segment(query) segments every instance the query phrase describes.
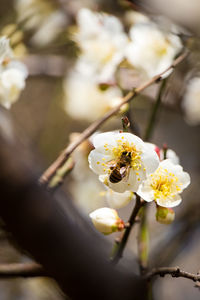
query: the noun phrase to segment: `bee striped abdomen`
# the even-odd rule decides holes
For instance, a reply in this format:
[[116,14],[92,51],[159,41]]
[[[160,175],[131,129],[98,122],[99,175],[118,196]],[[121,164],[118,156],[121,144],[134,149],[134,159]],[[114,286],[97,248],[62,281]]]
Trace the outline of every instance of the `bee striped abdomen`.
[[122,176],[120,172],[120,168],[114,168],[112,172],[111,173],[109,178],[110,182],[115,183],[117,183],[121,181],[122,180]]

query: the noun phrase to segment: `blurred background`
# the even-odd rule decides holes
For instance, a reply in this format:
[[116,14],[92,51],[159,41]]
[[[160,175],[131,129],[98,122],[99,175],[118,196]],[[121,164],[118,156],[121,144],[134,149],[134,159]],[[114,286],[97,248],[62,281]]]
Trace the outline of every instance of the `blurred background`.
[[[188,94],[191,80],[199,76],[200,66],[199,36],[200,20],[200,5],[198,0],[173,0],[172,5],[163,1],[147,1],[61,0],[1,0],[0,13],[0,34],[9,36],[11,46],[17,58],[26,64],[29,72],[25,87],[16,103],[14,103],[9,111],[1,107],[0,121],[7,132],[11,130],[24,145],[37,157],[38,163],[37,170],[44,171],[55,159],[68,142],[73,140],[93,121],[113,106],[113,104],[107,104],[103,108],[97,105],[97,113],[87,97],[96,97],[96,90],[86,92],[75,80],[83,80],[84,87],[88,84],[76,73],[77,63],[82,50],[77,41],[76,35],[79,26],[77,16],[81,8],[87,8],[93,11],[109,13],[118,18],[123,27],[124,34],[128,34],[131,26],[147,16],[150,22],[154,22],[164,31],[175,31],[190,50],[190,55],[168,78],[162,104],[151,141],[160,147],[165,143],[176,152],[185,171],[191,175],[191,184],[183,195],[183,202],[179,207],[175,208],[176,218],[173,224],[165,226],[155,221],[155,205],[150,206],[148,219],[150,236],[150,266],[177,266],[189,272],[196,273],[200,270],[200,244],[199,240],[200,200],[199,188],[200,180],[200,86],[195,95],[195,103]],[[107,204],[103,188],[96,175],[88,169],[87,156],[91,148],[86,145],[77,149],[74,154],[75,166],[69,177],[60,188],[63,192],[70,193],[77,208],[88,218],[88,214],[92,211]],[[64,299],[54,280],[37,278],[39,279],[13,279],[0,281],[1,300],[19,299]],[[156,278],[153,285],[154,299],[200,299],[200,289],[191,281],[181,278],[175,279],[167,276],[163,278]],[[154,84],[134,100],[130,106],[128,114],[130,120],[139,130],[142,135],[146,128],[155,96],[158,90],[159,84]],[[129,67],[124,61],[119,71],[119,78],[122,88],[120,92],[110,85],[113,90],[107,97],[113,96],[117,98],[130,88],[138,86],[143,80],[137,70]],[[25,262],[30,260],[11,246],[2,228],[0,239],[0,263]],[[137,225],[132,232],[125,255],[137,258]],[[121,129],[121,114],[104,123],[101,131]],[[129,205],[118,210],[120,217],[127,221],[134,204],[133,200]],[[85,95],[86,102],[81,104],[78,95],[79,88]],[[118,233],[104,238],[113,242]]]

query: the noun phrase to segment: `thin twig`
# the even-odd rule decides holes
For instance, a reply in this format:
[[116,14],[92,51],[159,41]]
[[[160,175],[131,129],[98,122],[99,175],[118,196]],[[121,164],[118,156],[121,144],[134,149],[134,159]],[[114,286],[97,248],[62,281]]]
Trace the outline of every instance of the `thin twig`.
[[151,280],[154,276],[158,275],[162,277],[163,277],[166,275],[170,275],[173,277],[177,277],[175,278],[182,277],[193,280],[195,282],[199,281],[200,283],[200,275],[198,274],[194,274],[184,271],[180,270],[180,268],[178,267],[162,267],[158,268],[155,268],[153,269],[144,276],[145,279]]
[[171,66],[169,66],[166,70],[159,74],[155,76],[137,88],[131,91],[124,97],[122,102],[117,106],[111,110],[107,112],[104,116],[93,123],[87,128],[83,131],[79,138],[74,142],[70,143],[61,153],[58,157],[50,166],[41,176],[39,180],[40,184],[47,184],[52,176],[56,173],[57,169],[61,167],[66,161],[74,150],[86,139],[90,136],[103,124],[109,119],[117,113],[123,105],[131,101],[135,96],[154,83],[155,83],[162,79],[162,76],[170,70],[174,68],[186,58],[189,52],[187,50],[181,54],[177,59],[175,59]]
[[141,211],[141,216],[140,214],[141,221],[139,225],[138,242],[138,258],[140,270],[140,274],[143,275],[147,270],[148,261],[149,251],[149,235],[147,223],[147,205],[145,205]]
[[145,141],[149,141],[152,135],[155,124],[157,114],[161,104],[163,93],[165,89],[166,83],[166,79],[164,79],[161,84],[157,97],[155,104],[153,106],[151,114],[149,121],[148,125],[147,123],[147,128],[145,133],[144,138]]
[[[138,257],[141,275],[144,275],[147,271],[148,262],[149,250],[149,238],[147,220],[147,206],[145,206],[141,212],[141,221],[139,225],[138,244]],[[160,87],[158,93],[156,100],[153,106],[144,136],[144,140],[147,141],[150,139],[154,129],[157,115],[162,101],[163,92],[164,92],[166,84],[166,80],[165,78],[162,82]]]
[[118,264],[117,263],[120,259],[121,258],[125,247],[130,233],[134,223],[135,223],[135,220],[138,213],[143,204],[143,203],[138,195],[136,195],[136,203],[134,207],[131,215],[128,222],[129,224],[129,226],[125,228],[125,230],[121,240],[117,244],[116,242],[115,248],[116,246],[112,259],[111,259],[114,264]]
[[21,277],[25,278],[32,277],[47,276],[45,273],[44,269],[39,264],[35,263],[13,263],[9,264],[0,264],[0,278],[2,279],[7,278],[5,279],[17,277]]

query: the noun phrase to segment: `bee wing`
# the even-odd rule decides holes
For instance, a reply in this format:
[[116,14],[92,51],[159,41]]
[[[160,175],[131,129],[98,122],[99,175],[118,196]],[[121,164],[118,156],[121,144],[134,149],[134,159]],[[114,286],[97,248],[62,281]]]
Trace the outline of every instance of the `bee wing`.
[[115,168],[117,164],[115,160],[112,160],[106,163],[108,167],[109,166],[111,168]]
[[124,178],[126,175],[127,171],[127,167],[125,166],[123,167],[121,167],[120,170],[121,177]]
[[130,166],[127,166],[120,168],[120,173],[122,178],[126,178],[125,179],[126,182],[128,179],[129,174]]

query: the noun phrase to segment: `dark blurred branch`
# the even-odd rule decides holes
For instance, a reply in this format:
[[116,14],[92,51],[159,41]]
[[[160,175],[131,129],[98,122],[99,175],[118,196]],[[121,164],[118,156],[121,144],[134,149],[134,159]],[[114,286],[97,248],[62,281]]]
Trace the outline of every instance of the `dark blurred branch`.
[[19,277],[27,278],[31,277],[46,276],[45,272],[41,266],[39,264],[35,263],[14,263],[10,264],[0,264],[0,279],[5,279]]
[[114,247],[115,250],[112,258],[112,262],[115,264],[119,261],[122,256],[124,250],[128,240],[129,235],[133,226],[135,222],[135,220],[140,209],[143,205],[144,203],[136,193],[136,203],[134,207],[131,215],[128,222],[129,226],[125,228],[124,234],[123,235],[121,241],[118,241]]
[[159,74],[155,76],[137,88],[131,91],[124,97],[122,103],[117,106],[104,115],[104,116],[93,123],[87,128],[83,131],[79,138],[74,142],[68,145],[61,153],[58,157],[50,166],[41,176],[39,180],[41,184],[47,184],[52,177],[56,173],[57,169],[61,167],[67,160],[72,152],[86,139],[90,136],[102,125],[109,119],[117,113],[118,113],[120,109],[124,104],[128,103],[137,95],[145,89],[151,85],[161,80],[162,80],[162,76],[170,70],[173,69],[180,63],[188,56],[188,52],[187,50],[180,55],[180,56],[175,59],[171,66],[169,66],[166,70]]
[[198,274],[194,274],[180,270],[180,268],[178,267],[160,267],[162,268],[157,268],[153,269],[145,275],[145,279],[151,280],[154,276],[158,275],[162,277],[163,277],[167,274],[177,278],[179,277],[183,277],[194,281],[195,282],[200,281],[200,275]]
[[15,143],[6,141],[0,134],[0,186],[1,190],[0,205],[0,215],[6,226],[7,231],[9,231],[19,246],[43,266],[44,272],[50,277],[54,278],[60,286],[65,294],[69,295],[71,299],[104,299],[119,300],[123,298],[127,300],[136,299],[145,299],[145,294],[143,288],[143,281],[130,270],[124,267],[119,268],[112,266],[106,258],[108,254],[110,246],[106,242],[93,228],[87,219],[82,216],[74,206],[68,195],[56,194],[52,195],[46,191],[37,184],[37,175],[35,171],[37,164],[30,159],[27,155],[23,155],[26,151],[21,144]]
[[138,242],[138,258],[140,270],[140,274],[143,275],[147,270],[148,263],[149,257],[149,233],[148,229],[147,218],[148,207],[146,204],[148,203],[145,203],[145,205],[141,211],[140,216],[141,221],[140,221],[139,225]]

